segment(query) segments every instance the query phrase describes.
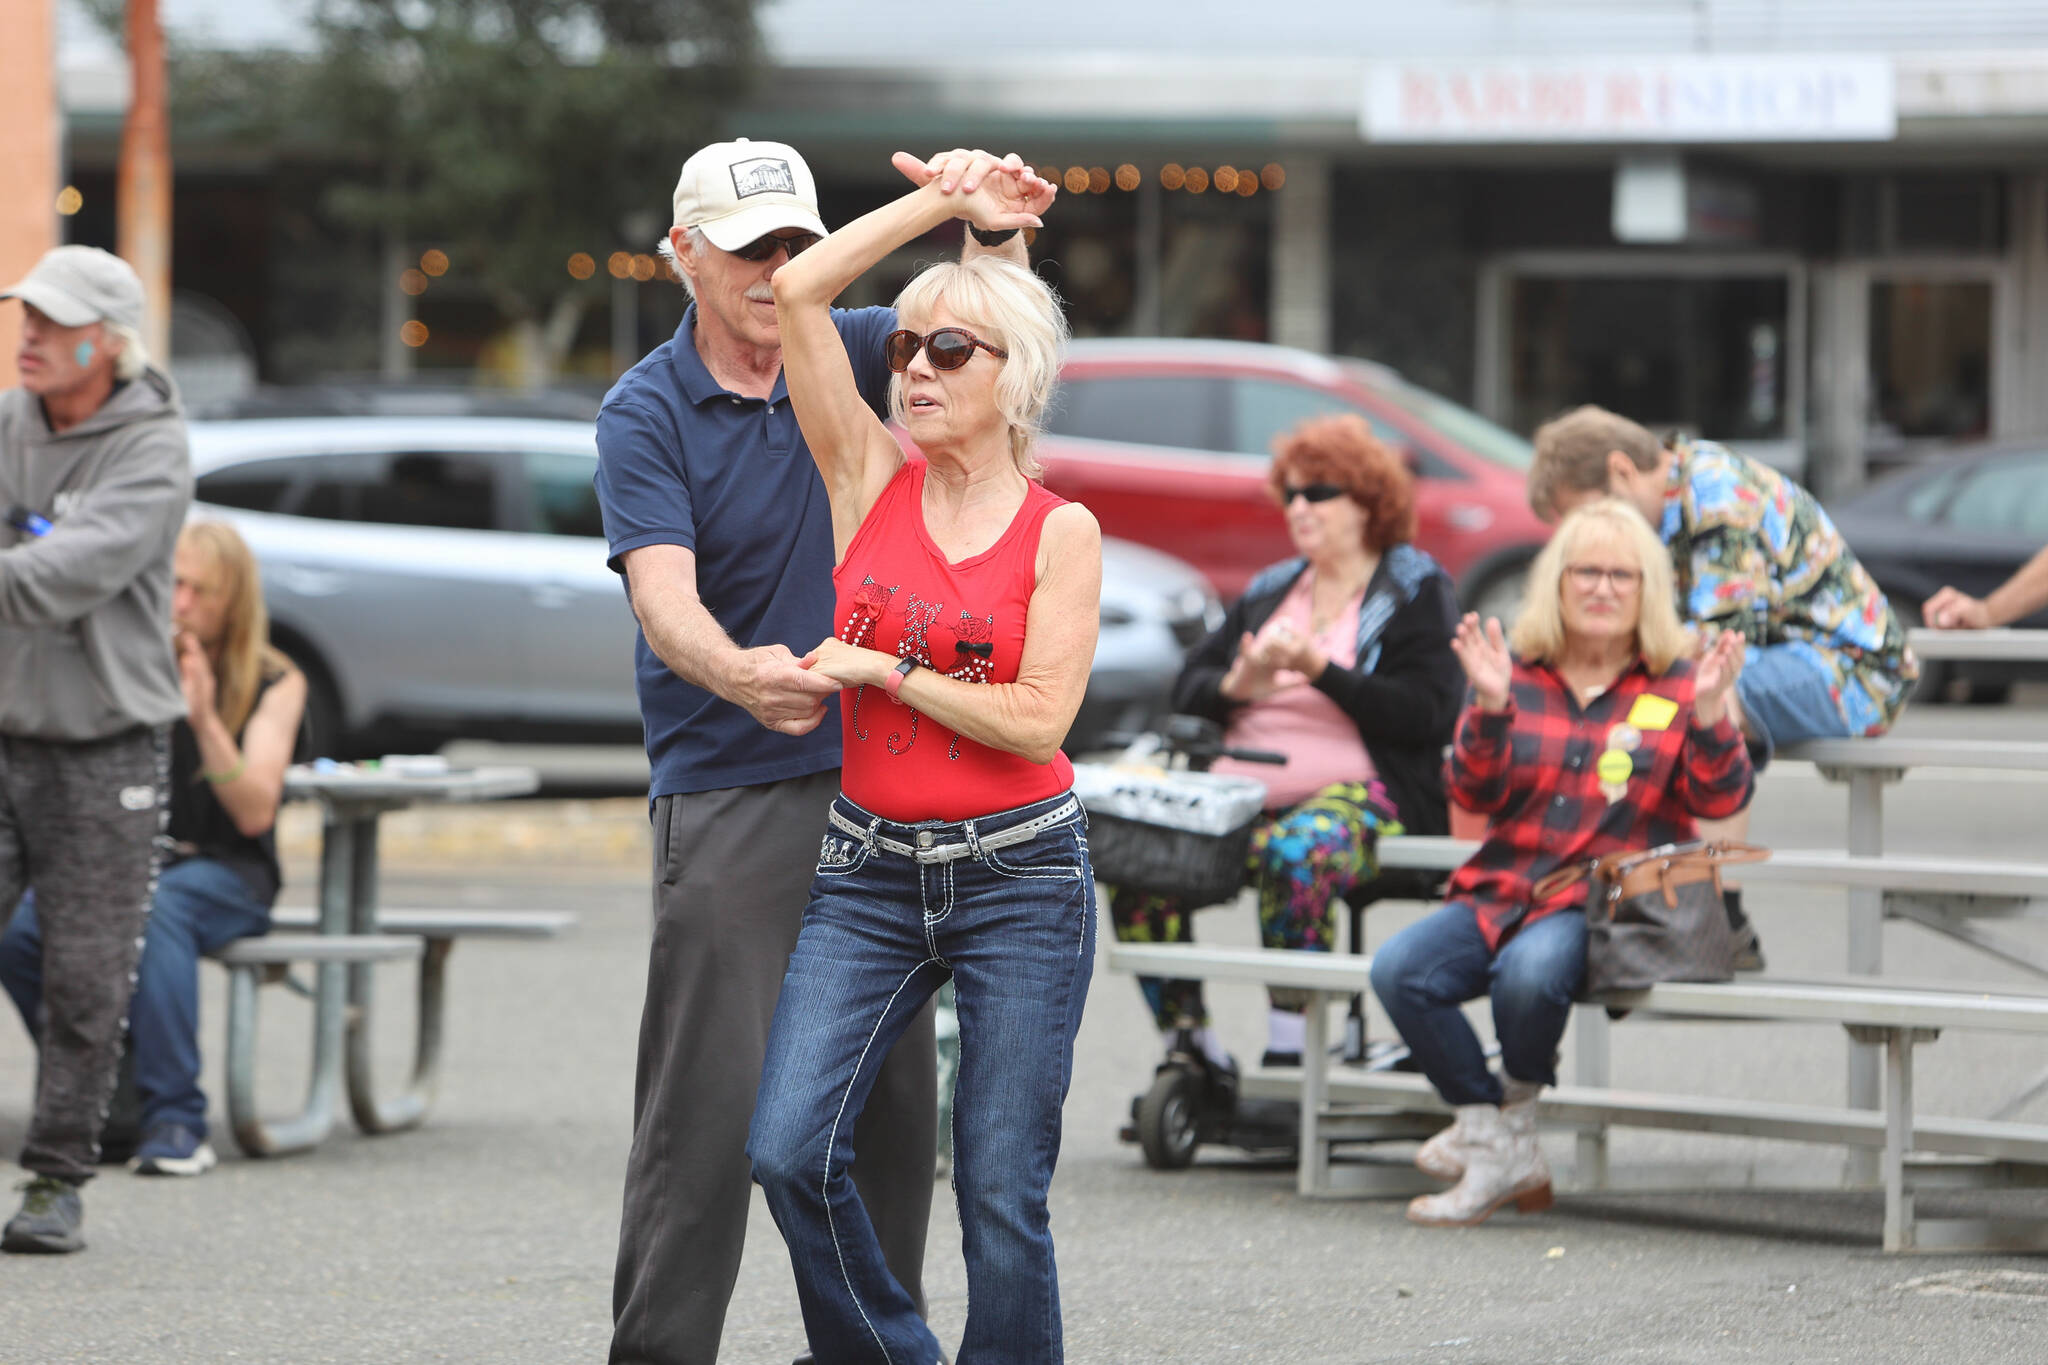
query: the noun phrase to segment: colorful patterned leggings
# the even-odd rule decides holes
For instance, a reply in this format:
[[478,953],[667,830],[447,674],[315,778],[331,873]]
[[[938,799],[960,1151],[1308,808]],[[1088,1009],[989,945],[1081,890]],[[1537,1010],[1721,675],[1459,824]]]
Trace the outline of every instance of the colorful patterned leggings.
[[[1335,938],[1333,900],[1377,876],[1377,835],[1401,831],[1384,789],[1375,783],[1336,783],[1293,807],[1264,817],[1255,825],[1245,867],[1245,883],[1256,888],[1262,942],[1266,947],[1330,951]],[[1110,888],[1110,909],[1119,942],[1193,942],[1193,914],[1200,908],[1177,898],[1124,887]],[[1179,1025],[1206,1026],[1208,1018],[1200,981],[1140,977],[1139,984],[1161,1030]],[[1307,1005],[1304,993],[1278,987],[1269,992],[1274,1008],[1301,1010]]]

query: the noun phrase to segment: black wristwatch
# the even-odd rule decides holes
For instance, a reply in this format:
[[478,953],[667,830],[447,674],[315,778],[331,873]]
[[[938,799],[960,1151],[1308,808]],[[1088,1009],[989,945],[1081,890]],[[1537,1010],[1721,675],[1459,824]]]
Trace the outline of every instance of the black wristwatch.
[[919,661],[913,657],[905,657],[899,663],[884,680],[885,691],[892,698],[898,698],[903,682],[915,668],[919,667]]
[[998,247],[1006,244],[1020,232],[1021,228],[1002,229],[991,232],[985,231],[970,222],[967,229],[978,243],[985,247]]

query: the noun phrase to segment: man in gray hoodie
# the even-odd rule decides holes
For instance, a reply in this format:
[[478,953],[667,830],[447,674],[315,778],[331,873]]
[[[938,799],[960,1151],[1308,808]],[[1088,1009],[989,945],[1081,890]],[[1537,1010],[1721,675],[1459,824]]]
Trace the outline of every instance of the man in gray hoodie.
[[168,728],[185,710],[170,634],[173,549],[193,490],[186,431],[175,387],[142,351],[143,288],[126,263],[98,249],[70,245],[48,252],[23,281],[0,293],[25,305],[18,387],[0,392],[0,839],[0,924],[32,888],[44,935],[45,1015],[37,1093],[21,1164],[31,1175],[21,1209],[0,1234],[0,1247],[11,1252],[68,1252],[83,1247],[80,1185],[91,1176],[110,1099],[153,885],[167,800]]

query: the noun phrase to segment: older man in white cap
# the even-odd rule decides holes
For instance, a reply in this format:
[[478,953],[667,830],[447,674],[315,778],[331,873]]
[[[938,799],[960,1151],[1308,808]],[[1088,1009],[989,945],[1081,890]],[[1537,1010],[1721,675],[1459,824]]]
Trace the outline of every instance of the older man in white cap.
[[[833,544],[828,500],[786,395],[771,278],[779,267],[825,234],[810,168],[790,146],[741,140],[704,147],[683,165],[664,254],[692,301],[676,333],[623,376],[607,397],[597,423],[600,497],[610,552],[642,627],[635,657],[652,781],[654,919],[614,1298],[613,1363],[701,1365],[714,1361],[741,1254],[752,1184],[744,1145],[781,980],[794,946],[841,760],[833,684],[799,667],[799,656],[831,631]],[[895,1277],[922,1307],[921,1270],[936,1159],[935,1052],[929,1010],[896,1047],[855,1130],[855,1177]],[[882,341],[898,325],[890,308],[835,312],[864,396],[885,415],[889,377]],[[896,163],[911,180],[969,192],[990,174],[1023,174],[1022,162],[964,150]],[[962,248],[1026,261],[1021,233],[976,234]]]
[[21,1210],[6,1226],[0,1244],[9,1252],[69,1252],[83,1247],[80,1186],[91,1176],[111,1096],[156,866],[156,841],[166,808],[167,728],[186,711],[169,631],[173,550],[193,489],[186,432],[175,388],[142,351],[143,287],[119,258],[93,248],[66,245],[47,253],[24,279],[0,294],[25,306],[18,385],[0,396],[0,797],[0,920],[32,889],[43,928],[45,993],[38,1091],[21,1163],[31,1176]]

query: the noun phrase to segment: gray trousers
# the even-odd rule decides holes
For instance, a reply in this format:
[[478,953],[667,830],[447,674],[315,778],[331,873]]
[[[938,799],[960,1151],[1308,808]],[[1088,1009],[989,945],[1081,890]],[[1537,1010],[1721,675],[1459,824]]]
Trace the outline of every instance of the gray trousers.
[[168,817],[168,745],[164,727],[134,729],[104,740],[70,743],[0,736],[0,928],[11,917],[25,890],[34,888],[43,941],[43,1018],[36,1101],[20,1164],[27,1170],[78,1184],[91,1178],[118,1071],[121,1046],[158,864],[158,837]]
[[[636,1074],[633,1140],[627,1167],[614,1293],[613,1365],[708,1365],[716,1360],[727,1307],[738,1273],[751,1199],[751,1170],[745,1147],[775,1005],[799,930],[839,774],[835,771],[780,782],[660,798],[654,803],[654,925]],[[892,1272],[923,1312],[922,1269],[937,1157],[936,1058],[932,1010],[929,1003],[888,1059],[856,1128],[854,1179]]]

